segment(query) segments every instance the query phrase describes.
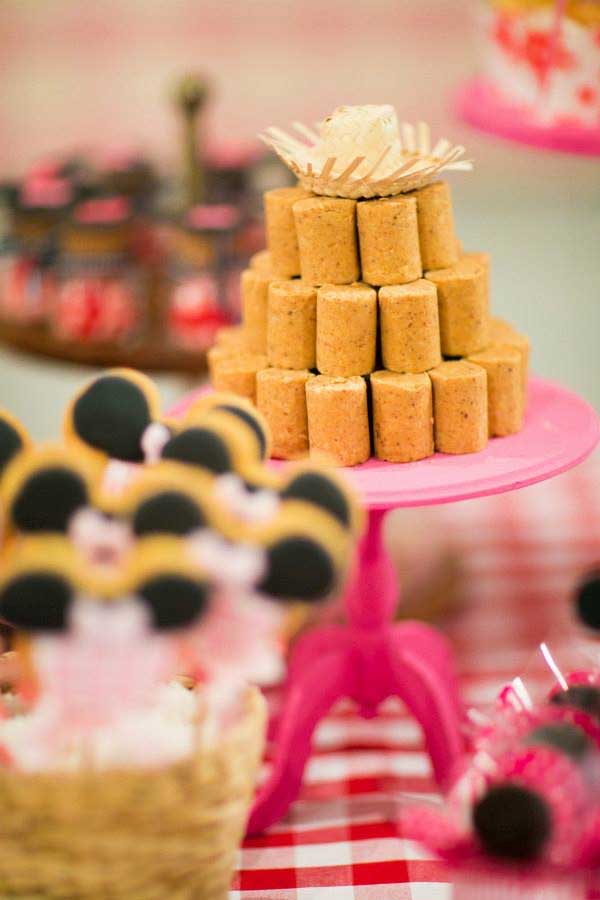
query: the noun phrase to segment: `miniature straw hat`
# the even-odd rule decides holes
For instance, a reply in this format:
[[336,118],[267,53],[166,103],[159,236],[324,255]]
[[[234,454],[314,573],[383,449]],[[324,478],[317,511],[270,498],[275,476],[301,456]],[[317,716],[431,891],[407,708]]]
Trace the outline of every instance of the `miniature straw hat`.
[[472,162],[464,159],[465,147],[452,145],[447,139],[441,139],[432,147],[429,125],[421,122],[414,126],[404,122],[400,128],[394,108],[389,105],[340,106],[318,126],[318,133],[298,121],[291,124],[304,141],[276,127],[269,127],[261,139],[270,146],[297,177],[303,187],[319,195],[356,199],[391,196],[423,187],[445,170],[471,170]]

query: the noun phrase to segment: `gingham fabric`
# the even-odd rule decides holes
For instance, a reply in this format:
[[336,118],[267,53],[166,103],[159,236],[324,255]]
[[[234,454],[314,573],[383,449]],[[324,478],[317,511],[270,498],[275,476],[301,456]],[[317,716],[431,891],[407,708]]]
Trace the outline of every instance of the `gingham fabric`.
[[[399,807],[418,796],[434,797],[436,793],[418,728],[397,701],[388,701],[374,721],[360,719],[347,701],[340,704],[320,726],[301,795],[285,820],[261,836],[247,839],[241,851],[230,900],[447,900],[452,893],[444,867],[417,845],[398,836],[394,825]],[[515,493],[439,509],[441,518],[451,529],[463,551],[467,588],[466,607],[450,627],[467,703],[482,704],[492,700],[503,683],[520,673],[533,679],[537,645],[544,640],[560,655],[560,649],[574,634],[567,597],[577,577],[587,566],[600,562],[600,467],[593,462],[553,481]]]

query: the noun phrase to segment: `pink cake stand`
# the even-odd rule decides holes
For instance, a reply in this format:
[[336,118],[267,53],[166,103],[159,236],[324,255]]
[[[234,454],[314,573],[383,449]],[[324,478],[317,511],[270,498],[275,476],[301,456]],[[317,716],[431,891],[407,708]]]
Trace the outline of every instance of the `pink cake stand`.
[[554,126],[545,126],[536,124],[527,111],[513,105],[507,104],[483,77],[475,77],[460,89],[456,97],[455,105],[458,117],[477,129],[495,136],[549,150],[554,150],[576,154],[594,156],[600,155],[600,127],[585,127],[567,123]]
[[[390,696],[400,697],[420,724],[436,778],[443,786],[463,751],[462,712],[450,644],[435,628],[417,621],[397,623],[393,621],[399,594],[396,573],[381,536],[385,514],[392,509],[448,503],[518,489],[559,474],[583,461],[595,447],[600,434],[596,413],[585,401],[561,387],[539,379],[531,379],[525,427],[518,435],[490,441],[487,448],[479,454],[456,456],[440,454],[413,464],[389,464],[373,460],[344,472],[360,494],[368,514],[368,524],[358,549],[354,572],[344,598],[347,623],[317,626],[297,642],[290,661],[281,712],[271,727],[273,758],[270,773],[258,792],[249,823],[248,833],[259,833],[284,816],[300,789],[315,729],[337,699],[352,698],[365,718],[374,716],[380,704]],[[181,414],[193,398],[185,398],[173,412]]]

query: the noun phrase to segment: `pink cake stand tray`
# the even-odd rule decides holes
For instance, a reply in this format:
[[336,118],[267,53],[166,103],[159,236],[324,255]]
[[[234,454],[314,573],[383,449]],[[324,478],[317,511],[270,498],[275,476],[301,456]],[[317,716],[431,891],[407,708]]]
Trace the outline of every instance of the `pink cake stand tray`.
[[600,155],[600,127],[584,127],[574,123],[565,123],[548,127],[535,122],[528,111],[506,103],[483,77],[475,77],[466,83],[458,92],[455,102],[456,112],[459,118],[475,128],[498,137],[548,150],[560,151],[575,154],[594,156]]
[[[597,415],[587,403],[569,391],[541,379],[531,379],[525,428],[517,435],[490,441],[487,448],[479,454],[456,456],[440,454],[413,464],[389,464],[373,460],[344,472],[361,496],[368,514],[367,528],[358,548],[353,576],[349,580],[344,599],[347,623],[317,626],[297,642],[290,661],[281,712],[271,725],[272,759],[271,771],[258,792],[249,823],[248,833],[258,833],[283,817],[300,790],[315,728],[339,698],[352,698],[365,718],[374,716],[380,704],[390,696],[400,697],[420,724],[438,783],[444,786],[463,751],[462,712],[451,649],[447,638],[430,626],[417,621],[397,623],[393,621],[400,593],[396,573],[383,541],[382,528],[386,513],[392,509],[448,503],[518,489],[560,474],[584,460],[597,444],[600,433]],[[187,397],[174,412],[182,412],[192,399]]]

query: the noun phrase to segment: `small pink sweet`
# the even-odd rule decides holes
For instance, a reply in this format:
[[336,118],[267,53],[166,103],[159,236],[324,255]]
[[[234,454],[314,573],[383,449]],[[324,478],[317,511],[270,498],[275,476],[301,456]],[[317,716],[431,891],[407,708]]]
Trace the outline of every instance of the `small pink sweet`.
[[40,268],[34,259],[24,256],[10,258],[0,270],[0,308],[7,319],[23,324],[35,322],[44,318],[52,305],[56,290],[56,280],[51,270]]
[[81,597],[72,606],[69,633],[59,636],[41,636],[33,639],[34,662],[42,688],[41,701],[52,705],[55,712],[53,720],[55,727],[62,731],[77,733],[109,725],[113,721],[148,704],[158,686],[175,672],[175,647],[170,639],[151,631],[147,610],[135,600],[127,600],[101,603]]
[[230,317],[221,307],[219,300],[219,288],[216,280],[210,273],[206,272],[188,278],[175,286],[170,296],[168,318],[169,329],[173,337],[182,345],[197,350],[210,347],[219,328],[230,323]]
[[56,174],[49,171],[32,173],[27,177],[23,186],[20,199],[23,206],[28,207],[42,207],[47,208],[64,207],[71,201],[72,191],[70,183],[65,179],[59,178]]
[[[187,635],[185,640],[190,654],[201,667],[204,674],[204,684],[213,727],[216,732],[236,714],[239,701],[248,683],[271,682],[274,677],[281,675],[281,651],[280,636],[283,612],[276,605],[253,597],[243,590],[236,594],[231,588],[217,594],[207,618]],[[212,726],[208,723],[208,733]]]
[[215,481],[215,497],[231,512],[240,520],[246,522],[267,522],[276,515],[280,502],[279,495],[274,491],[266,489],[252,491],[247,488],[240,476],[233,473],[228,473],[218,477]]
[[125,557],[132,545],[133,537],[128,523],[114,519],[110,519],[91,507],[86,507],[75,513],[69,524],[69,538],[90,565],[105,568],[109,568],[119,564]]
[[117,278],[109,279],[89,275],[70,278],[60,288],[52,313],[52,327],[56,335],[64,340],[113,341],[130,336],[139,322],[139,308],[136,294],[126,281]]
[[169,429],[162,422],[152,422],[145,430],[142,436],[141,443],[141,448],[144,454],[144,459],[147,464],[157,464],[161,458],[163,449],[171,436]]
[[265,553],[261,548],[248,544],[230,542],[209,529],[200,529],[190,535],[187,543],[188,553],[201,569],[209,573],[218,585],[235,591],[245,590],[250,593],[264,574],[266,564]]

